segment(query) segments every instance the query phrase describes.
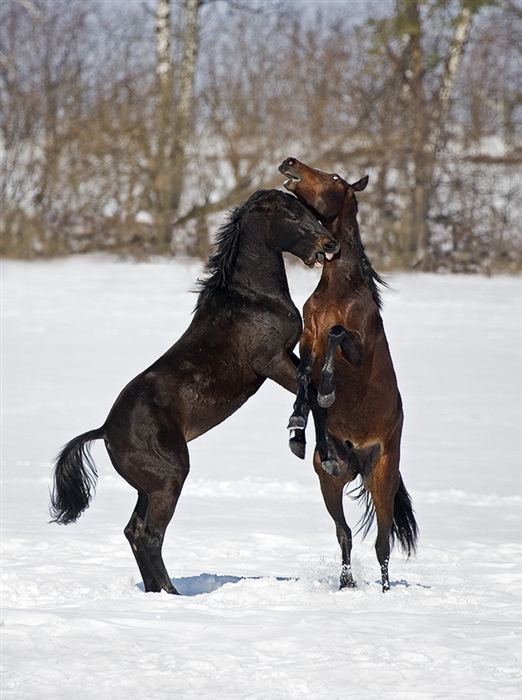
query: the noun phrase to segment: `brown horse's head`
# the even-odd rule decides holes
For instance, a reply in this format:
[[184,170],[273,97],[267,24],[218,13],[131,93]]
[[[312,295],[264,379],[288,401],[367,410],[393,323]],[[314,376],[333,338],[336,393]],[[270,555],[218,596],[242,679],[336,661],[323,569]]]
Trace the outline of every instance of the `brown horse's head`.
[[279,171],[288,178],[284,183],[285,188],[295,194],[299,200],[316,212],[320,218],[326,221],[333,221],[340,213],[347,196],[353,196],[355,192],[365,189],[368,182],[368,175],[352,185],[347,182],[336,173],[331,174],[309,167],[295,158],[289,157],[279,167]]

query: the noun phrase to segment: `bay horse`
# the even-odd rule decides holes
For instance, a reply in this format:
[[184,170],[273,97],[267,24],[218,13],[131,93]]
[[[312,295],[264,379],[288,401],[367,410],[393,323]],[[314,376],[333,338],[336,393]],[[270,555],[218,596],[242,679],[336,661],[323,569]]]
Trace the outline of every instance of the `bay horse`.
[[219,232],[216,251],[207,264],[208,277],[202,281],[193,318],[187,330],[167,352],[130,382],[121,392],[102,427],[76,436],[61,451],[54,466],[51,514],[54,522],[65,524],[75,521],[90,504],[97,477],[96,469],[89,451],[92,441],[103,439],[114,469],[138,492],[137,504],[124,531],[140,571],[146,591],[176,593],[162,558],[162,546],[166,529],[173,515],[189,470],[188,443],[220,423],[236,411],[270,378],[294,394],[297,390],[296,370],[298,359],[293,352],[302,328],[301,317],[290,296],[282,252],[292,253],[310,266],[320,265],[338,250],[338,245],[326,228],[292,195],[276,190],[260,190],[235,211]]
[[399,471],[400,447],[403,418],[402,402],[380,312],[382,304],[379,287],[384,281],[372,267],[364,251],[358,224],[356,192],[364,190],[368,182],[367,175],[351,185],[336,173],[329,174],[310,167],[294,158],[287,158],[278,169],[287,178],[284,185],[322,221],[340,244],[340,252],[324,267],[317,287],[305,304],[303,311],[304,328],[300,343],[299,388],[289,426],[293,433],[289,446],[299,457],[304,458],[304,433],[309,407],[310,385],[317,393],[317,400],[326,412],[328,454],[325,458],[317,447],[314,454],[314,467],[319,479],[326,508],[334,521],[342,556],[341,588],[356,586],[351,567],[352,534],[345,518],[342,501],[345,486],[359,477],[362,484],[355,497],[365,503],[366,509],[360,523],[365,537],[368,533],[375,516],[377,521],[376,554],[380,567],[383,592],[390,588],[388,568],[391,546],[396,538],[409,557],[416,549],[417,527],[410,498]]

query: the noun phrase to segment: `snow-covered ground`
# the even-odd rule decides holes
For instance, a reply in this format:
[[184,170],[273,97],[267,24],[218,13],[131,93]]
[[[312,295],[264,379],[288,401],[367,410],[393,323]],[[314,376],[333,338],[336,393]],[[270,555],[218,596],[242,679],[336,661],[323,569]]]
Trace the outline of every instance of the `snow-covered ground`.
[[[392,591],[382,595],[372,541],[356,539],[353,558],[358,590],[337,591],[340,558],[333,525],[324,508],[311,464],[295,459],[287,448],[286,424],[293,397],[269,383],[231,419],[191,444],[192,471],[167,534],[163,555],[176,587],[186,595],[145,594],[123,530],[136,500],[133,490],[114,472],[100,443],[93,449],[101,475],[95,500],[78,522],[64,528],[48,522],[48,494],[52,459],[64,441],[101,424],[122,386],[163,352],[187,327],[196,296],[190,292],[202,267],[196,263],[167,262],[136,264],[93,257],[37,263],[3,262],[2,514],[3,580],[2,615],[2,700],[171,700],[177,698],[220,700],[338,700],[519,699],[521,691],[521,297],[521,278],[395,275],[385,296],[384,318],[406,409],[402,472],[415,506],[421,534],[418,555],[410,560],[394,551],[390,568]],[[299,307],[315,284],[318,275],[298,265],[290,268],[292,292]],[[350,521],[354,526],[361,512],[347,499]]]

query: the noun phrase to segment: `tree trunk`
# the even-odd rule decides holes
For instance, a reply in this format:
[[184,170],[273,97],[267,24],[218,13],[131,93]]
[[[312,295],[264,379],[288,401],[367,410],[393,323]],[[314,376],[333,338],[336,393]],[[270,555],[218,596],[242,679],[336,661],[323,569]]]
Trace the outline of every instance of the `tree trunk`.
[[405,0],[403,4],[403,17],[409,34],[405,77],[409,88],[412,123],[411,146],[411,155],[413,168],[411,194],[411,225],[408,255],[415,266],[426,259],[430,237],[428,223],[429,193],[430,186],[429,177],[429,158],[426,148],[428,133],[427,102],[424,83],[424,68],[422,38],[422,30],[418,0]]
[[[185,168],[187,146],[190,136],[190,128],[193,111],[194,82],[198,48],[197,28],[198,22],[198,15],[202,0],[185,0],[185,25],[183,39],[183,57],[180,78],[180,95],[176,110],[175,126],[176,130],[171,143],[170,164],[171,177],[170,190],[170,204],[169,209],[172,214],[170,224],[171,228],[179,207],[182,191]],[[165,243],[170,244],[171,233],[166,232],[168,237]]]
[[431,109],[426,98],[422,41],[422,26],[419,8],[420,4],[419,0],[403,0],[403,15],[409,34],[407,70],[406,78],[409,85],[411,96],[413,181],[412,192],[411,240],[414,266],[427,270],[431,267],[429,214],[430,202],[433,192],[435,171],[445,123],[449,110],[459,68],[471,25],[472,11],[469,7],[462,6],[455,22],[454,32],[447,56],[436,99]]
[[173,223],[176,218],[181,198],[185,165],[186,147],[189,140],[193,102],[195,70],[198,50],[197,27],[199,10],[203,0],[185,0],[185,25],[183,35],[183,56],[180,74],[179,99],[176,105],[173,98],[172,66],[170,52],[171,23],[170,0],[158,0],[156,15],[156,44],[157,60],[156,65],[157,87],[156,116],[156,146],[154,174],[154,186],[156,194],[156,220],[160,247],[165,250],[169,250],[172,242]]

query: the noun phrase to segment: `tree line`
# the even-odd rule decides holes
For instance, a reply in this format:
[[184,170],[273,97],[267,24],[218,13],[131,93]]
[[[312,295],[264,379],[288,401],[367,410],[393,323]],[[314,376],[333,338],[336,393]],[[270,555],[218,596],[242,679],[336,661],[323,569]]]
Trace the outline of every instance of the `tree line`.
[[[480,271],[519,270],[522,262],[522,9],[517,0],[387,0],[377,3],[315,3],[227,0],[155,0],[148,3],[100,3],[93,0],[5,0],[0,7],[0,92],[2,159],[1,208],[2,254],[21,258],[104,250],[132,256],[167,254],[207,256],[213,233],[227,208],[246,199],[255,189],[282,185],[276,166],[289,154],[355,181],[368,172],[371,183],[360,203],[363,238],[371,260],[381,267],[412,267],[424,270]],[[366,9],[354,19],[354,7]]]

